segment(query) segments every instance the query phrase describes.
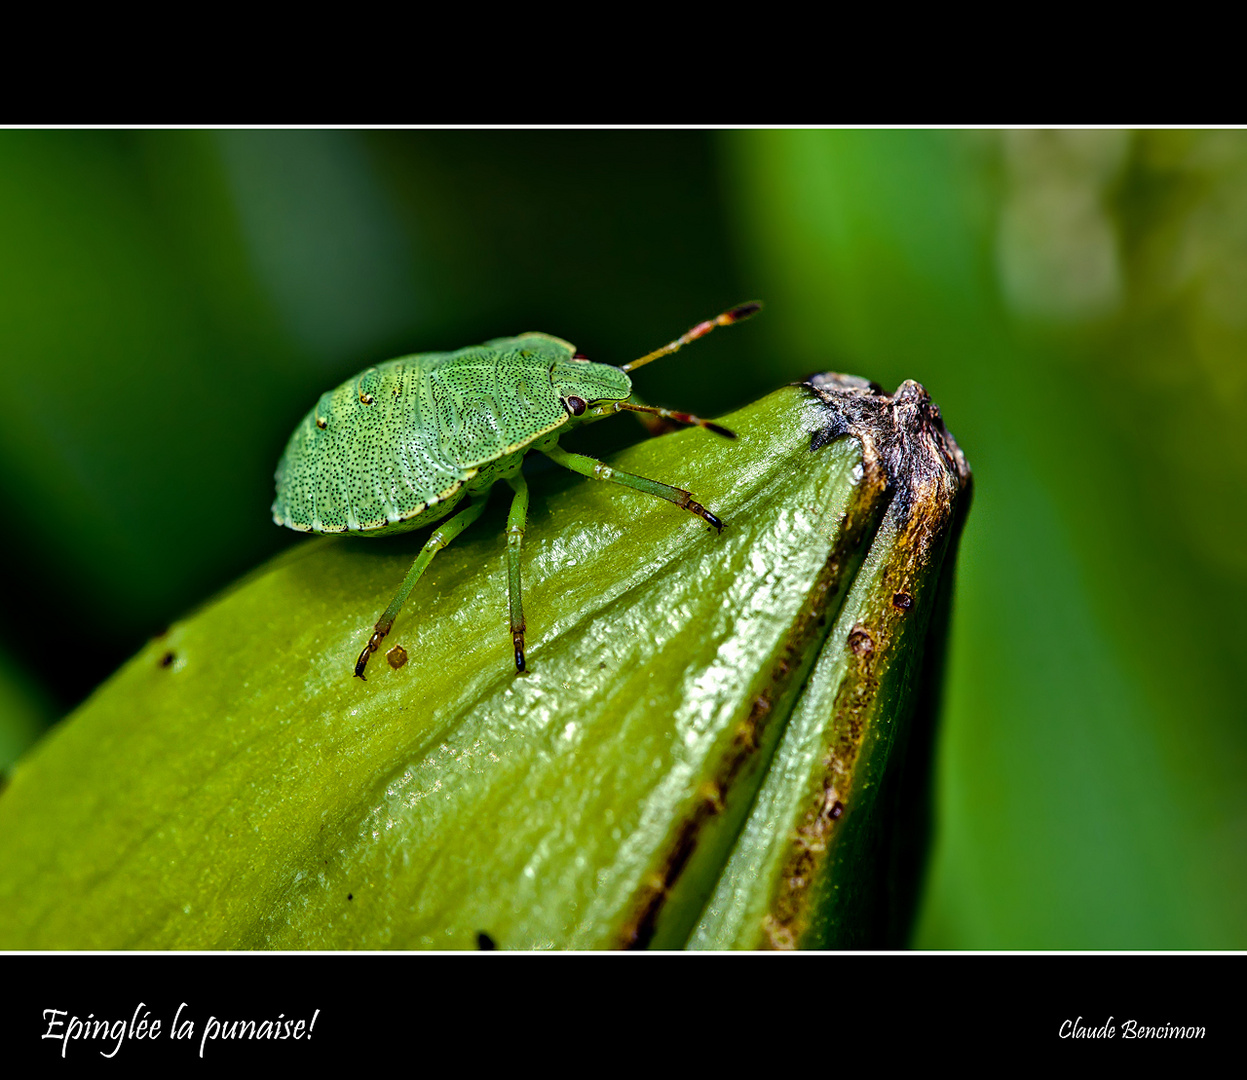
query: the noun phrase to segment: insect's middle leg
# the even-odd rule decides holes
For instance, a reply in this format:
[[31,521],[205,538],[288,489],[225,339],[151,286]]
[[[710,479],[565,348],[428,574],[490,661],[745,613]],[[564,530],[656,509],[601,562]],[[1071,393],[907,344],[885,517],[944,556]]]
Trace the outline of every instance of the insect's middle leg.
[[398,614],[415,584],[425,571],[435,555],[481,515],[486,505],[485,494],[473,501],[463,510],[436,528],[413,563],[397,593],[376,624],[372,636],[356,661],[354,675],[365,680],[364,672],[369,658],[389,632]]
[[671,502],[700,517],[721,532],[723,527],[723,522],[699,503],[694,501],[690,492],[643,477],[616,469],[588,456],[565,451],[556,444],[542,451],[558,464],[587,477],[617,483]]
[[507,541],[509,605],[510,609],[510,625],[513,639],[517,673],[524,673],[526,669],[524,645],[525,621],[523,612],[521,582],[521,552],[529,499],[527,484],[522,475],[518,473],[506,480],[515,492],[508,516],[506,533]]

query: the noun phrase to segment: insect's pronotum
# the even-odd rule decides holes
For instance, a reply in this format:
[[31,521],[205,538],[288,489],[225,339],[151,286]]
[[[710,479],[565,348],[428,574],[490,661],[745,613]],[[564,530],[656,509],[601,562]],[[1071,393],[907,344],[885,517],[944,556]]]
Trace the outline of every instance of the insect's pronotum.
[[[605,466],[598,460],[561,449],[558,440],[572,428],[627,410],[705,428],[728,439],[736,437],[727,429],[689,414],[633,403],[630,372],[712,331],[754,315],[762,305],[754,301],[699,324],[670,343],[620,367],[591,362],[566,341],[543,333],[528,333],[450,352],[412,355],[369,368],[322,397],[293,433],[276,471],[275,522],[299,531],[377,536],[412,530],[447,517],[425,544],[355,663],[355,675],[364,679],[367,662],[388,633],[409,594],[436,554],[482,514],[491,485],[504,480],[514,492],[507,523],[510,620],[517,672],[526,670],[520,560],[529,493],[521,471],[524,455],[536,449],[577,474],[620,484],[675,503],[721,531],[724,524],[685,490]],[[448,517],[465,496],[471,501],[454,516]]]

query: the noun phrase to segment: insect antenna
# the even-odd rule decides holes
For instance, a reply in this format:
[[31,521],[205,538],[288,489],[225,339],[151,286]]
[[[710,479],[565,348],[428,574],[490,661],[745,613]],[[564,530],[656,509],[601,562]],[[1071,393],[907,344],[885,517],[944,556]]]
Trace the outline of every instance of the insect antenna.
[[635,360],[621,366],[623,372],[630,372],[663,356],[676,352],[685,345],[707,334],[718,326],[727,326],[748,318],[758,312],[763,305],[759,302],[748,302],[723,313],[712,319],[701,322],[673,341]]

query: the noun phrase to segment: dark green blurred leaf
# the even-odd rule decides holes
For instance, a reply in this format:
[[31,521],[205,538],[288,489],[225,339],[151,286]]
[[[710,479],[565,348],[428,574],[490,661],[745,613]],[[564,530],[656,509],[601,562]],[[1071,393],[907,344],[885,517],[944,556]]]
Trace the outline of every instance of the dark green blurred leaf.
[[52,704],[33,682],[4,653],[0,651],[0,779],[4,776],[27,748],[33,745],[53,718]]

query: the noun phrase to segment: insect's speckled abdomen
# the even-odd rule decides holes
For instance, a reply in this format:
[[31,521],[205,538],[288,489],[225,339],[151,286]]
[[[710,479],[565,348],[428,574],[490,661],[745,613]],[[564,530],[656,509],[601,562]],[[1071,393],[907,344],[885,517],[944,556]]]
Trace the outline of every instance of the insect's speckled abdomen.
[[370,368],[325,395],[297,427],[278,466],[274,521],[298,530],[326,533],[410,528],[444,515],[483,465],[520,450],[570,419],[550,381],[551,364],[571,353],[568,343],[542,335],[527,335],[452,352],[413,355]]

